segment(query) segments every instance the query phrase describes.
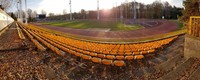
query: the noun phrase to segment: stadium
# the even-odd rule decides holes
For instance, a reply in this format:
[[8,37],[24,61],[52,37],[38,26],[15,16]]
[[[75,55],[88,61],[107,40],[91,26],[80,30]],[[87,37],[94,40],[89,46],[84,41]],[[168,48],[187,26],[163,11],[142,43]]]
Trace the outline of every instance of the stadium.
[[[102,0],[97,0],[97,11],[86,11],[82,10],[78,14],[77,12],[71,13],[71,0],[69,0],[70,12],[69,14],[57,15],[50,14],[47,16],[42,13],[38,15],[43,17],[35,17],[23,15],[20,9],[17,13],[17,17],[6,12],[6,7],[0,9],[0,75],[0,79],[5,80],[5,79],[12,80],[18,79],[21,80],[33,79],[50,80],[122,80],[175,80],[179,79],[184,80],[198,80],[200,77],[199,75],[200,69],[199,41],[200,32],[199,31],[200,19],[199,15],[200,1],[183,0],[184,8],[172,7],[168,6],[160,1],[156,1],[148,5],[134,1],[122,3],[111,8],[110,12],[107,10],[99,9],[99,3]],[[20,8],[23,0],[19,0],[17,4]],[[145,9],[154,11],[145,12]],[[160,4],[163,9],[158,8]],[[142,5],[148,8],[141,8]],[[141,9],[137,8],[138,5]],[[5,2],[4,0],[0,2]],[[172,13],[165,12],[167,11]]]

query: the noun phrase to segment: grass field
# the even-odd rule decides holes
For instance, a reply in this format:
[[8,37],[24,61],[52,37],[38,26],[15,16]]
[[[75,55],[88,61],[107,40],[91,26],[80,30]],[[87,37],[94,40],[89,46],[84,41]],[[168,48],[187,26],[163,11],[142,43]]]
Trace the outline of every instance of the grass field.
[[39,29],[50,32],[51,33],[62,36],[67,37],[74,39],[86,41],[88,41],[102,43],[115,43],[117,44],[124,43],[122,44],[127,43],[139,43],[153,41],[162,39],[171,37],[181,35],[186,33],[187,31],[187,29],[181,29],[171,32],[163,34],[160,34],[148,37],[141,38],[137,38],[123,39],[114,39],[116,38],[111,39],[111,38],[108,39],[104,38],[106,39],[101,38],[97,38],[82,36],[72,34],[68,33],[66,33],[58,31],[45,28],[40,27],[36,27]]
[[140,29],[145,27],[138,25],[128,25],[121,23],[123,22],[117,21],[118,22],[114,21],[105,21],[89,20],[75,20],[73,21],[65,21],[49,22],[43,22],[42,24],[55,26],[62,27],[66,27],[80,29],[96,28],[109,29],[112,31],[121,31],[119,30],[123,31],[130,30],[135,30]]
[[180,30],[183,29],[184,25],[183,27],[183,22],[182,22],[178,20],[170,20],[177,23],[178,24],[178,28],[176,29]]

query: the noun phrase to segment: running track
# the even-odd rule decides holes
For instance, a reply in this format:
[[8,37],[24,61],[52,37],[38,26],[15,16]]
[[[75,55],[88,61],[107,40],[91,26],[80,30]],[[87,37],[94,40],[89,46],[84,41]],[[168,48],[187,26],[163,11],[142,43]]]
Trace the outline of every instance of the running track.
[[130,39],[144,38],[154,36],[154,35],[167,33],[173,31],[177,29],[177,23],[165,20],[158,20],[163,24],[160,24],[160,25],[149,28],[143,28],[138,30],[128,31],[107,31],[109,32],[101,31],[96,31],[95,29],[95,31],[84,29],[76,29],[64,27],[58,27],[47,25],[43,25],[39,23],[31,23],[37,26],[40,26],[41,27],[50,29],[60,31],[65,33],[69,33],[75,35],[81,36],[94,38],[109,39],[127,39],[132,38]]

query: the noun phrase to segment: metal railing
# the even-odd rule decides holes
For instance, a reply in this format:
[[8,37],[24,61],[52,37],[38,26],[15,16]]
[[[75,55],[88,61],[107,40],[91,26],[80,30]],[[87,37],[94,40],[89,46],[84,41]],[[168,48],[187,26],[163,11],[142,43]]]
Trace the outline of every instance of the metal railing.
[[189,25],[188,34],[189,34],[196,37],[200,37],[200,16],[191,16],[190,18]]

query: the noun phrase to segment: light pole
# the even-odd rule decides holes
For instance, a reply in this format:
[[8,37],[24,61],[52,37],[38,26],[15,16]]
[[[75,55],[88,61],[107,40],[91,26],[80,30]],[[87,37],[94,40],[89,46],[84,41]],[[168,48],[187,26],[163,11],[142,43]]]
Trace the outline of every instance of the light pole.
[[27,1],[25,0],[25,23],[26,25],[28,21],[27,18],[28,20],[27,8]]
[[70,20],[72,20],[72,11],[71,4],[71,0],[69,1],[70,11]]
[[118,20],[118,12],[117,3],[117,1],[115,5],[116,9],[115,12],[116,10],[116,23]]
[[134,19],[135,21],[137,17],[136,8],[136,0],[134,0]]
[[19,12],[20,14],[19,9],[19,1],[17,1],[17,17],[18,19],[20,17]]
[[121,1],[120,13],[120,17],[122,23],[123,21],[123,6]]
[[97,0],[97,20],[101,19],[100,18],[99,5],[99,0]]
[[125,0],[125,17],[127,20],[128,16],[128,11],[129,5],[128,0]]
[[19,5],[19,22],[23,22],[22,9],[22,1],[20,0],[18,1]]
[[138,13],[138,20],[140,17],[140,4],[137,5]]

